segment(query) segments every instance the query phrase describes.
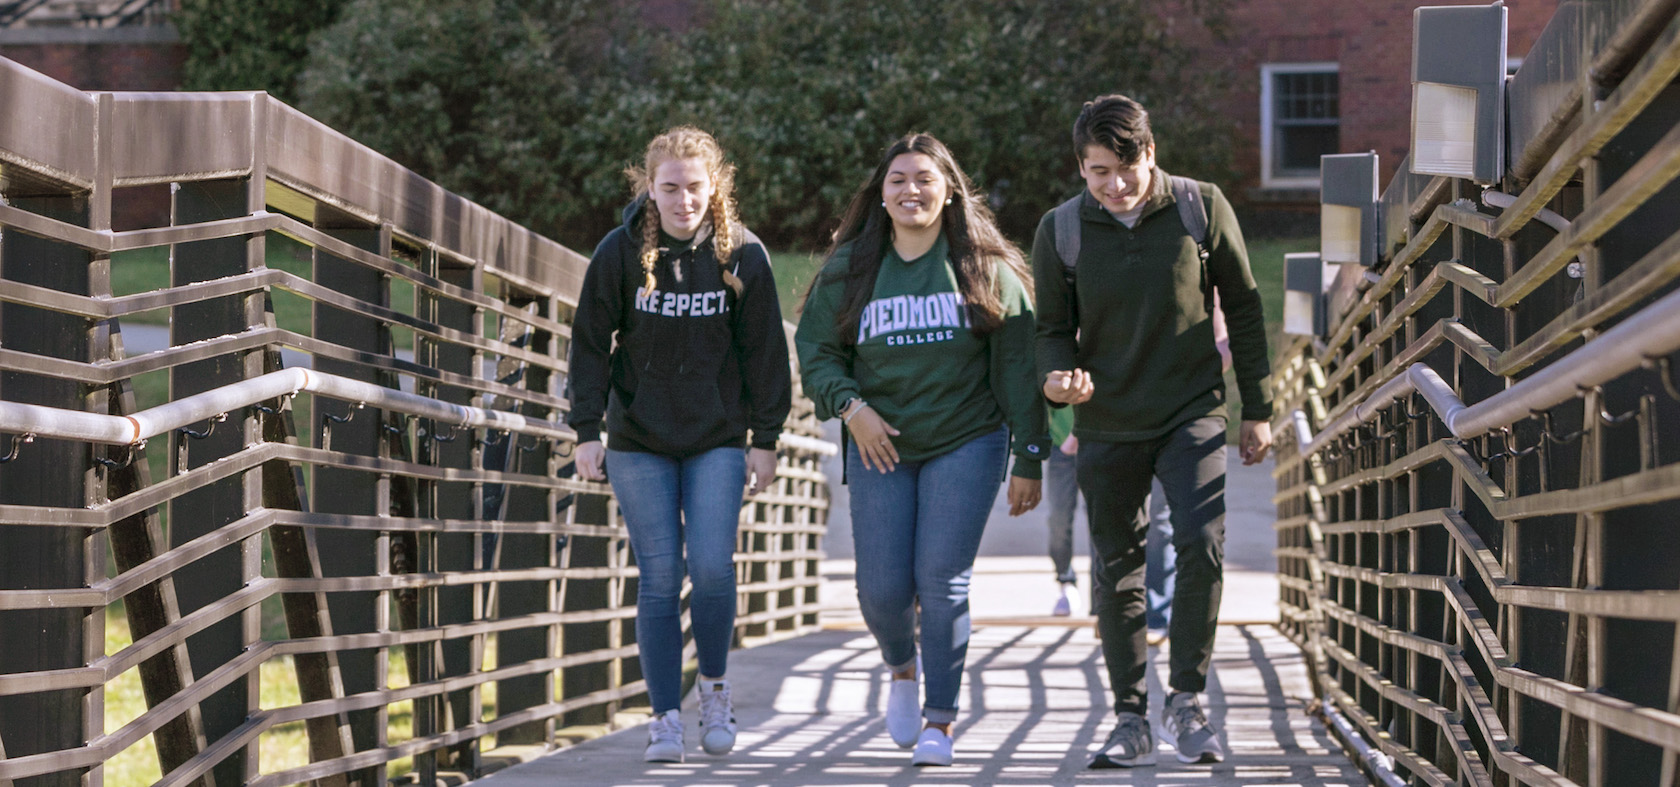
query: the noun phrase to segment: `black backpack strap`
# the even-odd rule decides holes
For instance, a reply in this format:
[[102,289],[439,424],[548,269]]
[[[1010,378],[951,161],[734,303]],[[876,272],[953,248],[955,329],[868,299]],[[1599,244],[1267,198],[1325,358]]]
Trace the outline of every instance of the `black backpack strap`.
[[1209,222],[1206,206],[1201,197],[1199,186],[1193,179],[1180,176],[1168,176],[1169,183],[1183,226],[1197,247],[1201,266],[1201,280],[1206,311],[1211,314],[1213,310],[1213,288],[1209,279],[1207,264],[1209,256],[1208,242]]

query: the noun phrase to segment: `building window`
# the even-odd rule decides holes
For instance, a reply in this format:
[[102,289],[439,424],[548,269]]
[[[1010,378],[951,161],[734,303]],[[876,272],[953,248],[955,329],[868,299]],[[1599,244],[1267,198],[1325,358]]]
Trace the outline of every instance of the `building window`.
[[1261,112],[1262,116],[1262,185],[1266,187],[1316,187],[1319,183],[1320,155],[1340,153],[1338,65],[1331,63],[1306,63],[1302,64],[1267,64],[1262,66]]

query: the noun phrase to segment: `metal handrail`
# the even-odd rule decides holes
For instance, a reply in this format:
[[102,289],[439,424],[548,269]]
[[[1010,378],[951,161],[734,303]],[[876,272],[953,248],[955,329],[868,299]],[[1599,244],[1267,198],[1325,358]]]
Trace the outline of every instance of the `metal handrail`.
[[[455,404],[395,389],[301,368],[288,368],[235,384],[176,400],[127,416],[106,415],[0,400],[0,431],[113,445],[130,445],[258,403],[303,392],[315,393],[358,404],[430,419],[457,428],[484,428],[559,440],[576,440],[576,432],[565,425],[513,413]],[[783,435],[779,441],[789,447],[825,455],[836,455],[837,447],[826,441],[795,435]]]
[[459,428],[481,427],[563,440],[575,439],[575,432],[560,424],[511,413],[454,404],[394,389],[310,370],[289,368],[170,402],[127,416],[113,416],[12,402],[0,402],[0,430],[113,445],[130,445],[182,427],[262,402],[302,392],[309,392],[434,420]]
[[49,0],[18,0],[0,7],[0,27],[10,27],[36,9],[46,4]]
[[1454,436],[1462,440],[1478,437],[1575,397],[1580,391],[1601,384],[1648,363],[1648,359],[1680,351],[1680,290],[1666,296],[1570,354],[1502,392],[1468,407],[1438,373],[1423,363],[1416,363],[1375,390],[1360,404],[1348,410],[1313,436],[1305,434],[1305,413],[1298,409],[1293,417],[1303,454],[1312,455],[1356,426],[1376,418],[1378,412],[1415,391],[1421,394]]

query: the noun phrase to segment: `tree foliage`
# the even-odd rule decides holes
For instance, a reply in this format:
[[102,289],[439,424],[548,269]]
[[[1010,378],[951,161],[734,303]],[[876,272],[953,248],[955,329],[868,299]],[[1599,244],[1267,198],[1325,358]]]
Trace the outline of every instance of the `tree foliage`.
[[264,90],[288,102],[296,101],[296,78],[307,58],[310,34],[333,23],[348,0],[182,0],[173,18],[188,49],[183,71],[184,88],[192,90]]
[[[677,123],[692,122],[714,132],[741,169],[737,182],[744,220],[775,247],[822,247],[848,195],[866,178],[881,150],[902,133],[925,130],[942,138],[992,200],[1007,233],[1025,245],[1042,213],[1078,189],[1069,133],[1080,102],[1104,92],[1124,92],[1144,102],[1153,113],[1164,167],[1215,180],[1229,175],[1229,126],[1210,109],[1221,86],[1205,80],[1169,21],[1147,0],[971,0],[961,3],[928,3],[923,0],[710,0],[694,28],[680,34],[646,27],[617,3],[555,0],[352,0],[339,23],[318,35],[301,86],[303,109],[442,184],[576,248],[588,249],[614,224],[628,195],[621,173],[654,133]],[[1222,0],[1194,4],[1200,23],[1217,25]]]

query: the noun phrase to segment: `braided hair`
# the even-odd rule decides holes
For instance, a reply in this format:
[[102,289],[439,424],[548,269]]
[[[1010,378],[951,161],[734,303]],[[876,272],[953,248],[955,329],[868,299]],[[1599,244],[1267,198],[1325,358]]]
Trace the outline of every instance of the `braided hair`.
[[742,233],[734,193],[735,166],[726,161],[721,147],[708,132],[686,125],[673,128],[656,137],[648,144],[642,165],[626,168],[625,174],[638,196],[645,196],[642,221],[640,262],[646,276],[645,287],[649,292],[655,289],[654,265],[657,261],[661,221],[656,201],[652,197],[653,177],[659,165],[671,160],[698,159],[704,166],[712,182],[713,190],[707,209],[713,247],[723,280],[739,298],[743,289],[742,283],[732,270],[732,257]]

